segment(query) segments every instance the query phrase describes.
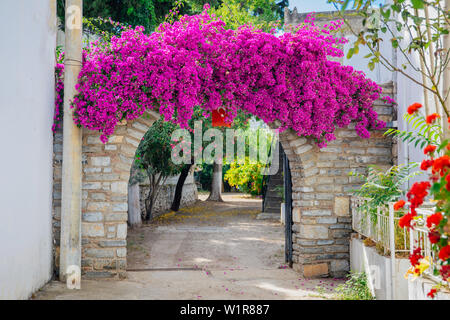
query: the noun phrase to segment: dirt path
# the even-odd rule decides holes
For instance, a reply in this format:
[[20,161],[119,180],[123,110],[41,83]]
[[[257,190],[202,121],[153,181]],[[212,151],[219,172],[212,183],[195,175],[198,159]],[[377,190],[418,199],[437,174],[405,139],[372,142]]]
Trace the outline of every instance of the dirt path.
[[337,279],[304,279],[284,265],[284,228],[278,221],[257,220],[256,216],[260,211],[262,201],[239,195],[225,194],[223,203],[204,202],[200,201],[194,206],[180,210],[177,214],[169,213],[160,217],[150,224],[129,231],[128,242],[128,279],[119,281],[113,280],[83,280],[81,291],[67,291],[61,283],[53,282],[46,286],[35,298],[40,299],[276,299],[318,299],[330,297],[335,287],[342,281]]

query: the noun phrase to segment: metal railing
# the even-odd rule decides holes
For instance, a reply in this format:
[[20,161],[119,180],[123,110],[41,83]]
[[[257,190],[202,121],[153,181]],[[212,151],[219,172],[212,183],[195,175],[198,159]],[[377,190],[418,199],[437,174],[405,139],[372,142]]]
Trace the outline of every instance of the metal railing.
[[[423,257],[430,257],[430,267],[424,272],[428,277],[435,281],[440,282],[440,278],[433,275],[434,265],[436,261],[435,253],[431,249],[431,244],[428,237],[428,230],[426,227],[426,220],[428,216],[434,213],[434,206],[431,204],[426,204],[421,208],[416,210],[418,214],[418,219],[416,223],[416,227],[412,230],[405,228],[400,228],[398,223],[402,214],[396,213],[394,209],[394,203],[390,202],[386,206],[378,207],[374,213],[367,210],[366,204],[371,199],[359,197],[352,197],[351,203],[352,207],[352,227],[354,231],[363,236],[369,238],[377,244],[377,248],[383,251],[384,255],[390,255],[391,261],[391,271],[395,270],[397,256],[402,256],[406,257],[413,252],[414,248],[421,247]],[[392,280],[392,296],[395,296],[395,272],[391,272]]]
[[442,279],[441,279],[433,274],[434,267],[437,260],[436,253],[432,250],[432,246],[428,236],[429,231],[426,226],[426,221],[428,216],[434,213],[434,210],[431,208],[422,208],[416,210],[419,218],[416,223],[415,229],[410,232],[410,253],[413,253],[414,248],[421,247],[421,254],[425,257],[430,257],[430,266],[424,273],[430,278],[440,283]]
[[352,226],[354,231],[374,241],[382,249],[384,254],[390,254],[392,251],[396,253],[410,253],[409,231],[405,228],[403,229],[398,226],[398,222],[402,216],[396,215],[393,207],[395,203],[388,203],[386,206],[377,208],[376,212],[370,212],[364,210],[366,203],[371,199],[356,197],[352,197]]

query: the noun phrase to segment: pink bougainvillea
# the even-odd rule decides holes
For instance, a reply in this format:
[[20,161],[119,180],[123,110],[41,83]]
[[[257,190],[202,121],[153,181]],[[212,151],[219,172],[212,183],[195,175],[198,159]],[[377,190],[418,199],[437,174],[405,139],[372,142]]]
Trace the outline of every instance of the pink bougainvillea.
[[330,61],[327,57],[340,57],[344,54],[338,47],[345,39],[333,37],[332,32],[340,27],[342,23],[334,22],[321,29],[315,26],[311,17],[293,32],[277,36],[244,25],[237,30],[227,30],[224,23],[205,11],[200,15],[182,17],[178,22],[162,24],[157,32],[145,35],[142,27],[124,31],[120,37],[113,37],[108,45],[95,43],[84,53],[84,61],[77,86],[79,93],[74,100],[74,121],[79,125],[102,133],[101,138],[104,143],[113,132],[117,124],[123,119],[132,120],[138,118],[148,109],[158,111],[165,119],[186,127],[196,105],[209,112],[223,106],[227,112],[227,121],[232,121],[239,108],[258,117],[268,123],[278,121],[282,130],[291,128],[300,136],[313,137],[321,147],[334,138],[335,126],[342,127],[348,126],[352,121],[356,122],[355,130],[363,138],[369,138],[369,128],[380,129],[386,124],[377,119],[377,114],[372,107],[374,101],[380,97],[381,88],[362,73],[334,61]]
[[64,83],[64,63],[63,65],[64,57],[64,52],[58,52],[56,57],[55,74],[55,103],[54,122],[52,126],[53,133],[58,128],[60,128],[62,119],[63,111],[63,105]]

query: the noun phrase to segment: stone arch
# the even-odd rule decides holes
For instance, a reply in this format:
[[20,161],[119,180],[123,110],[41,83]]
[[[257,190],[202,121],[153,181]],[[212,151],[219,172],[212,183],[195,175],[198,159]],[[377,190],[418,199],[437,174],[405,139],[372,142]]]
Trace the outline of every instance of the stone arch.
[[128,183],[135,152],[142,138],[152,124],[159,118],[159,114],[147,110],[140,118],[130,122],[124,121],[116,127],[114,135],[109,138],[106,144],[101,143],[99,132],[83,129],[83,183],[82,187],[83,193],[82,218],[82,268],[85,275],[96,277],[124,276],[126,271],[126,256],[128,208]]
[[[337,139],[329,143],[326,148],[321,149],[310,139],[299,137],[290,129],[280,133],[280,141],[289,159],[292,179],[293,221],[293,269],[306,277],[321,276],[343,276],[349,269],[349,242],[351,231],[350,198],[351,190],[359,186],[358,180],[348,175],[350,171],[364,173],[368,165],[373,164],[384,166],[394,164],[396,147],[391,139],[383,136],[382,131],[371,132],[371,139],[360,139],[354,129],[354,124],[347,128],[337,129],[335,133]],[[126,271],[127,201],[127,186],[135,151],[142,137],[155,120],[159,118],[159,114],[149,111],[141,117],[131,122],[122,122],[105,145],[100,141],[98,132],[83,129],[82,246],[82,266],[83,274],[88,277],[104,277],[125,276]],[[58,129],[54,136],[54,187],[53,200],[54,232],[57,248],[59,244],[59,233],[61,186],[62,129]],[[393,119],[393,108],[378,100],[374,107],[382,120],[391,123]],[[383,85],[384,94],[392,94],[392,84]],[[59,253],[55,252],[57,268]]]

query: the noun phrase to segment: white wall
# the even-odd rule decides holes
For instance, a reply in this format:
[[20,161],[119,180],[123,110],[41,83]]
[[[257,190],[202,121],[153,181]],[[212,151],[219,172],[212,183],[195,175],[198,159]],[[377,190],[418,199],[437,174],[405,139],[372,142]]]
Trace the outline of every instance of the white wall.
[[0,129],[1,145],[0,168],[0,299],[26,299],[50,279],[52,271],[51,202],[52,186],[52,134],[51,129],[53,113],[54,89],[54,53],[56,38],[55,0],[38,1],[32,0],[1,0],[0,5],[0,37],[2,41],[0,53]]
[[394,274],[395,276],[395,288],[394,299],[392,299],[392,271],[390,257],[387,257],[379,255],[374,247],[366,247],[360,239],[356,239],[352,238],[350,242],[350,260],[351,270],[357,272],[365,272],[368,278],[369,286],[373,294],[375,294],[377,300],[408,300],[408,280],[404,279],[404,275],[409,268],[410,264],[408,259],[396,259]]

